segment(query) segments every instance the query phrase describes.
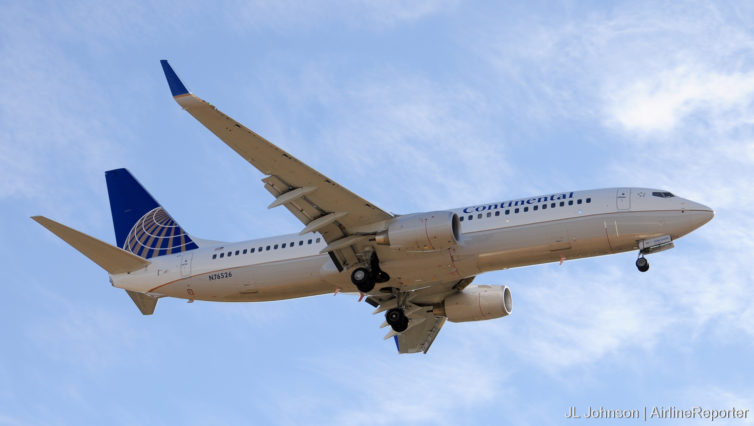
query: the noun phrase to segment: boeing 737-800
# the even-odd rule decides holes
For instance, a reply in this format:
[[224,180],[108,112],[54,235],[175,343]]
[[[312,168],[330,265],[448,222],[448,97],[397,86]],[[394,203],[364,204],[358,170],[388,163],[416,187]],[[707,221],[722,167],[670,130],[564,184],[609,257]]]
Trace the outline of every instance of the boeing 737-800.
[[636,267],[644,273],[650,267],[644,255],[672,248],[675,240],[708,222],[714,215],[710,208],[660,189],[628,187],[562,192],[446,210],[402,215],[390,214],[329,179],[189,92],[165,60],[161,62],[171,93],[179,105],[265,175],[263,187],[275,197],[269,208],[283,206],[305,225],[300,233],[232,243],[203,240],[187,233],[125,168],[105,172],[117,247],[38,215],[33,218],[107,271],[113,286],[126,291],[144,315],[152,314],[160,297],[172,297],[192,300],[237,302],[270,301],[341,292],[360,292],[377,313],[385,312],[385,327],[391,327],[385,339],[393,337],[400,353],[427,352],[446,319],[455,322],[486,320],[510,315],[513,301],[508,286],[470,285],[476,276],[487,271],[637,250]]

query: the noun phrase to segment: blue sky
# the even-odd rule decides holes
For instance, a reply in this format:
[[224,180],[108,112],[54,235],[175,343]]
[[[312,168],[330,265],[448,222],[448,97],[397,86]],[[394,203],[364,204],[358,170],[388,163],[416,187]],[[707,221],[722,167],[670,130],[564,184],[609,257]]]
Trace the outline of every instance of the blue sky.
[[[304,2],[284,0],[196,2],[1,2],[0,9],[0,251],[4,273],[0,311],[0,424],[564,424],[569,406],[623,408],[662,406],[754,409],[754,273],[751,267],[754,160],[754,6],[740,2],[578,2],[342,1]],[[109,242],[114,241],[103,171],[126,166],[191,234],[206,238],[231,241],[299,231],[301,225],[285,211],[265,209],[271,200],[255,170],[173,103],[158,62],[168,58],[189,89],[315,168],[384,209],[398,213],[442,209],[528,195],[609,186],[659,186],[715,208],[716,219],[666,252],[650,256],[651,271],[638,274],[632,253],[483,274],[475,282],[510,285],[516,306],[511,317],[480,323],[446,324],[427,356],[398,356],[369,307],[348,294],[270,303],[226,304],[161,300],[153,317],[142,317],[124,292],[110,287],[104,272],[27,217],[41,213]]]

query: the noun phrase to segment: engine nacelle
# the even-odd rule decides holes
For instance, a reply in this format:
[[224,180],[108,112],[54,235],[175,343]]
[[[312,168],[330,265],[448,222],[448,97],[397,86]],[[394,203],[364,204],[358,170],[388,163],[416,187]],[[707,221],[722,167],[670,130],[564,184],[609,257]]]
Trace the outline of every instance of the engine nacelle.
[[389,223],[388,230],[380,233],[376,237],[376,243],[390,245],[391,248],[402,249],[410,251],[430,251],[446,249],[458,245],[460,241],[460,221],[457,214],[449,211],[438,211],[434,212],[411,214],[397,217]]
[[468,287],[456,294],[447,297],[441,306],[435,309],[435,313],[447,316],[448,320],[452,322],[460,322],[485,320],[503,317],[509,315],[512,310],[512,298],[510,290],[507,286],[487,285],[474,285]]

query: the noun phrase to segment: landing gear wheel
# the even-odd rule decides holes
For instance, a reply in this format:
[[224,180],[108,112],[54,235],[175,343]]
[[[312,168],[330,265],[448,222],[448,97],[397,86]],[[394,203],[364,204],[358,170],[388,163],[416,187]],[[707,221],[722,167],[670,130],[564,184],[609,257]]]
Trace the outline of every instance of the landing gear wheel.
[[351,275],[351,280],[353,284],[357,287],[359,291],[363,293],[367,293],[373,289],[375,285],[375,280],[370,271],[365,268],[360,267],[354,270]]
[[649,270],[649,264],[647,260],[642,256],[637,259],[636,264],[637,269],[641,272],[645,272]]
[[389,310],[388,310],[385,316],[387,322],[392,328],[396,332],[401,332],[405,331],[408,327],[408,319],[405,315],[404,311],[399,308],[394,308]]

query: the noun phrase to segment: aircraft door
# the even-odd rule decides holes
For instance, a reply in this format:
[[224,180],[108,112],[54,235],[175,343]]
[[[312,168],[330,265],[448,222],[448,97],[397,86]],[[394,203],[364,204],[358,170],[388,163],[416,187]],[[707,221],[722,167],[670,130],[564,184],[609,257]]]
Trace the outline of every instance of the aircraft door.
[[181,278],[185,278],[191,276],[191,268],[193,253],[189,252],[180,255],[180,270]]
[[630,202],[631,192],[630,188],[619,188],[617,191],[617,210],[630,210]]

